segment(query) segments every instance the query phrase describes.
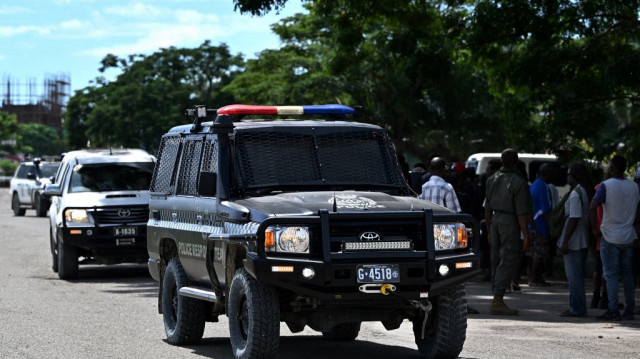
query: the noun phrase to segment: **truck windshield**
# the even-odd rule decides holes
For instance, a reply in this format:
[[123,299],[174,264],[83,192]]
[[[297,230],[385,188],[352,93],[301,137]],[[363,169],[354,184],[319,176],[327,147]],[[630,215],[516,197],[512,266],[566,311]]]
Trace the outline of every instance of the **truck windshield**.
[[267,188],[273,190],[283,189],[310,188],[328,189],[332,188],[375,189],[404,188],[405,184],[391,141],[384,131],[365,128],[342,127],[297,127],[295,128],[273,128],[272,132],[247,130],[239,131],[234,135],[235,161],[235,179],[237,188],[243,190]]
[[154,167],[154,163],[148,162],[142,162],[138,163],[107,163],[84,165],[78,165],[74,167],[71,179],[71,186],[68,192],[89,192],[112,191],[135,190],[148,190],[152,174]]

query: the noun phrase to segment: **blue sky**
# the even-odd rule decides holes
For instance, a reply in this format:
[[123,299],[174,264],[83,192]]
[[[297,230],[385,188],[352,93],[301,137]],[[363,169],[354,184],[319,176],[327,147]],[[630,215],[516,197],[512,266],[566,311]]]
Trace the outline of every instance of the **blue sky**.
[[[279,48],[279,39],[270,29],[270,25],[285,17],[304,11],[300,0],[290,0],[279,14],[272,12],[262,17],[254,17],[233,11],[233,0],[0,0],[0,75],[7,76],[24,84],[31,79],[40,87],[46,75],[66,74],[70,76],[72,92],[88,86],[90,81],[101,75],[98,71],[101,59],[109,53],[124,57],[130,54],[149,54],[159,49],[171,46],[189,48],[196,47],[208,38],[214,46],[226,42],[233,54],[242,53],[248,58],[254,58],[255,54],[266,48]],[[107,75],[113,77],[116,73]]]

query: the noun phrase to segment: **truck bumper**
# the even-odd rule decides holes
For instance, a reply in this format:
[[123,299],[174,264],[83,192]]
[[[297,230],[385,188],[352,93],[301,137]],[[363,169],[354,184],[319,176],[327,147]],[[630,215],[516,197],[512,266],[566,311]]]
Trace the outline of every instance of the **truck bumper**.
[[[343,300],[367,298],[371,299],[376,298],[385,299],[385,295],[381,293],[376,293],[376,288],[381,287],[383,283],[359,283],[356,274],[357,266],[365,263],[355,261],[349,262],[344,261],[327,263],[320,261],[297,259],[264,257],[248,254],[244,264],[249,273],[257,279],[261,281],[283,289],[315,298],[327,300]],[[400,271],[400,278],[395,282],[387,283],[396,286],[395,294],[410,300],[430,297],[448,289],[455,285],[463,283],[480,274],[479,255],[472,254],[436,257],[434,265],[428,265],[427,261],[388,260],[388,258],[366,264],[398,264]],[[362,291],[363,286],[370,291]],[[308,275],[313,272],[313,276]]]

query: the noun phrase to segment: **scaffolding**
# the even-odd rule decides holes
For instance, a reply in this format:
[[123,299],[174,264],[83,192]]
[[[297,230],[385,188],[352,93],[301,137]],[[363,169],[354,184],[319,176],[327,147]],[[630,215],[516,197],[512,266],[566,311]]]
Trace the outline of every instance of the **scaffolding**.
[[3,74],[0,89],[0,96],[1,102],[0,111],[16,114],[18,123],[38,123],[49,126],[55,129],[62,136],[62,125],[66,107],[70,94],[70,76],[67,74],[46,75],[42,86],[38,86],[35,78],[29,78],[25,84],[8,75]]

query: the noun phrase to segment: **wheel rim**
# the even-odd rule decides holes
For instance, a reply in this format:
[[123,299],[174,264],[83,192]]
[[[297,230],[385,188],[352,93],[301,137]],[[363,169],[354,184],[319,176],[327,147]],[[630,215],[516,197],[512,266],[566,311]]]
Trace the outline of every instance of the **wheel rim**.
[[173,283],[171,290],[171,296],[170,301],[171,307],[171,311],[170,315],[173,322],[174,323],[178,322],[177,321],[178,301],[178,295],[177,286]]
[[248,337],[249,325],[249,310],[247,301],[244,295],[240,299],[240,303],[241,311],[238,311],[236,321],[237,319],[238,328],[240,329],[240,333],[245,344]]

